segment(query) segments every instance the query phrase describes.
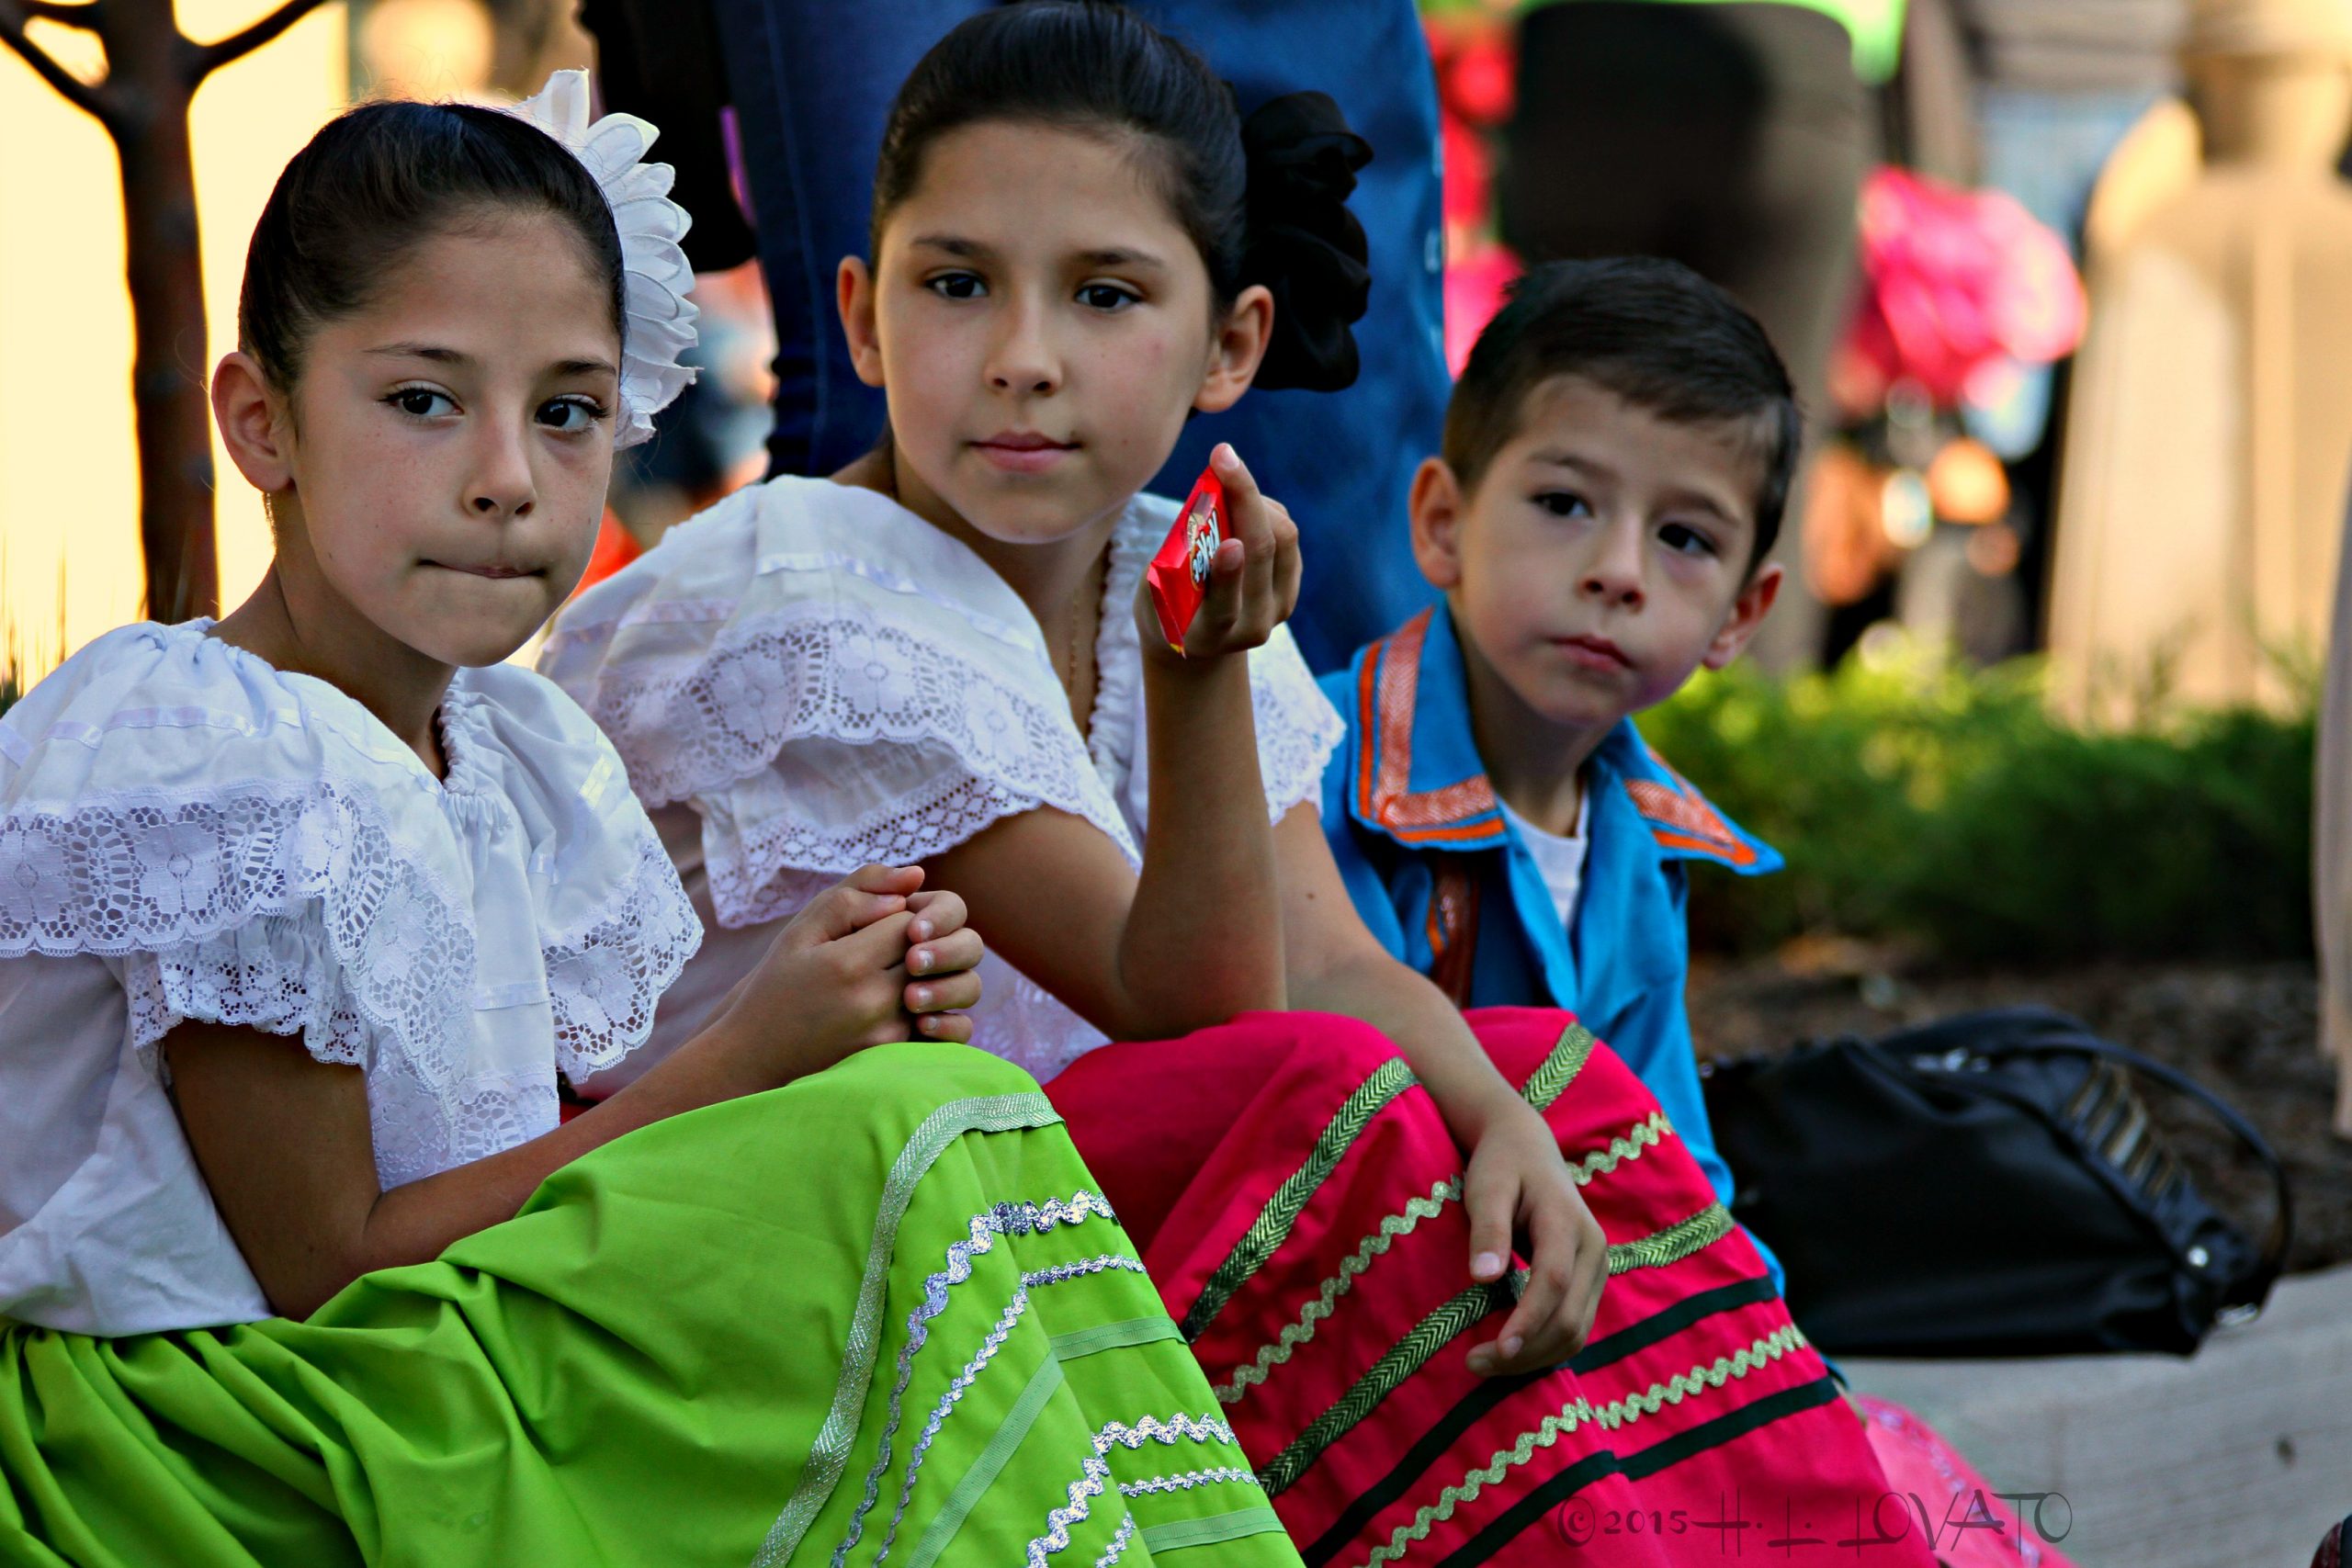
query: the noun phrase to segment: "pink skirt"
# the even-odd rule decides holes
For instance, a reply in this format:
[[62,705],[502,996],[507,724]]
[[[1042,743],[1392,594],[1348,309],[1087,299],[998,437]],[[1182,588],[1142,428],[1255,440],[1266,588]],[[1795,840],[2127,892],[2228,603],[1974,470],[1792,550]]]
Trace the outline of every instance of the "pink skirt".
[[1046,1087],[1081,1154],[1116,1208],[1308,1567],[1593,1562],[1626,1568],[1738,1561],[1930,1568],[1922,1528],[1887,1483],[1860,1419],[1790,1315],[1763,1265],[1636,1076],[1565,1012],[1509,1008],[1467,1015],[1495,1062],[1547,1119],[1609,1242],[1611,1275],[1589,1344],[1566,1366],[1533,1374],[1482,1379],[1465,1362],[1511,1305],[1511,1290],[1472,1281],[1459,1151],[1432,1101],[1385,1037],[1359,1021],[1315,1013],[1259,1014],[1174,1042],[1110,1045],[1088,1055]]

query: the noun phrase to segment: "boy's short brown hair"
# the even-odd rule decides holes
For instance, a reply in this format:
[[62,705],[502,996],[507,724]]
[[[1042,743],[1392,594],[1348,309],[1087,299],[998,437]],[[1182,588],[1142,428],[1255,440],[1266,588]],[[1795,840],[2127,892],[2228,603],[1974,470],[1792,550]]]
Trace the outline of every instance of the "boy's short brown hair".
[[1802,418],[1786,368],[1761,326],[1724,291],[1679,263],[1646,256],[1544,264],[1515,282],[1508,302],[1482,332],[1452,395],[1444,426],[1442,456],[1464,490],[1475,490],[1487,467],[1521,429],[1527,399],[1544,383],[1564,376],[1581,377],[1665,420],[1690,423],[1753,420],[1763,447],[1764,472],[1756,499],[1756,540],[1748,567],[1762,561],[1778,537],[1802,440]]

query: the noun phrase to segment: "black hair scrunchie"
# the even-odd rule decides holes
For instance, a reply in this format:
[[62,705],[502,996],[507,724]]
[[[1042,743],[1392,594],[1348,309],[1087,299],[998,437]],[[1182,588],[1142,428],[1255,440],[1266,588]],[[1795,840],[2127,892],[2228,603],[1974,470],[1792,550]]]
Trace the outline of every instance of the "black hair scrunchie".
[[1371,280],[1366,234],[1345,203],[1356,186],[1356,175],[1374,156],[1369,143],[1351,130],[1334,99],[1321,92],[1303,92],[1271,99],[1249,116],[1241,129],[1247,175],[1247,229],[1241,281],[1266,286],[1275,299],[1272,338],[1254,383],[1261,387],[1336,391],[1355,381],[1361,364],[1351,328],[1367,310]]

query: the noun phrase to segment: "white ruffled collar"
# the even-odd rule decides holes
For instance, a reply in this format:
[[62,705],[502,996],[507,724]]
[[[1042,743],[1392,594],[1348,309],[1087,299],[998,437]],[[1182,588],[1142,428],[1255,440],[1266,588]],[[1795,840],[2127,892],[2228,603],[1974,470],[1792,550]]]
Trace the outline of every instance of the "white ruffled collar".
[[[1132,735],[1140,708],[1140,649],[1132,601],[1175,512],[1174,502],[1141,492],[1126,502],[1106,545],[1109,561],[1096,622],[1096,682],[1084,739],[1089,755],[1115,796],[1123,790],[1132,765]],[[913,530],[939,540],[940,549],[962,569],[935,579],[923,592],[947,604],[960,604],[983,629],[1000,629],[1005,641],[1036,655],[1058,686],[1060,679],[1034,612],[986,559],[889,494],[829,479],[782,477],[767,482],[772,487],[825,486],[863,499],[851,503],[888,521],[889,531]],[[890,570],[882,561],[867,559],[853,567],[868,575]],[[967,592],[951,596],[942,591],[950,582],[967,586]]]
[[[1144,574],[1174,514],[1174,503],[1148,494],[1137,494],[1125,504],[1106,544],[1109,561],[1097,615],[1095,685],[1084,738],[1090,757],[1116,796],[1131,767],[1131,735],[1139,713],[1141,664],[1132,604]],[[1017,592],[976,551],[934,526],[894,496],[834,480],[786,478],[769,482],[790,485],[825,484],[865,497],[885,509],[893,527],[916,528],[938,537],[950,553],[961,557],[966,569],[946,581],[975,582],[983,579],[1001,591],[1004,603],[973,604],[970,608],[1018,632],[1016,642],[1036,652],[1057,684],[1061,683],[1039,622]]]
[[[743,927],[797,908],[811,877],[843,875],[868,860],[922,860],[959,843],[1000,818],[1046,805],[1092,822],[1139,866],[1142,660],[1132,608],[1136,588],[1177,503],[1139,494],[1114,526],[1097,636],[1098,680],[1083,739],[1034,615],[978,554],[884,494],[824,479],[780,479],[743,490],[672,532],[654,550],[582,595],[560,621],[540,662],[613,738],[639,797],[654,807],[690,802],[701,818],[705,870],[719,923]],[[1263,781],[1277,813],[1314,793],[1339,724],[1283,631],[1249,660]]]
[[703,817],[703,849],[713,904],[722,925],[749,925],[797,908],[809,876],[841,876],[869,860],[909,862],[939,853],[997,818],[1043,804],[1091,821],[1137,863],[1135,838],[1080,736],[1036,620],[1012,589],[974,551],[887,496],[824,479],[779,479],[744,490],[673,530],[654,550],[585,593],[562,615],[541,658],[541,669],[573,695],[614,740],[639,797],[653,807],[691,801]]
[[445,766],[439,775],[375,713],[327,680],[279,668],[266,658],[219,636],[215,618],[199,617],[174,625],[158,625],[166,641],[201,636],[198,661],[216,656],[240,667],[255,685],[276,685],[304,698],[310,712],[326,718],[368,756],[389,761],[413,761],[419,784],[456,798],[477,799],[496,794],[503,784],[494,762],[499,751],[493,716],[487,709],[487,698],[469,683],[469,670],[458,669],[433,719]]
[[[660,806],[685,803],[699,819],[702,866],[717,923],[741,929],[794,913],[822,883],[868,861],[924,861],[1015,815],[1046,806],[1094,824],[1139,870],[1139,829],[1146,818],[1141,656],[1132,605],[1136,585],[1178,503],[1138,495],[1114,529],[1096,644],[1100,674],[1083,741],[1033,615],[980,557],[887,497],[819,479],[780,479],[748,488],[672,532],[659,547],[580,598],[550,637],[542,664],[612,735],[640,798]],[[1270,819],[1316,797],[1341,726],[1283,629],[1249,658],[1253,717]],[[975,1041],[1046,1077],[1102,1037],[1032,983],[997,961],[975,1021]]]
[[[478,795],[500,787],[492,761],[498,746],[485,693],[475,688],[473,670],[457,671],[434,721],[444,749],[445,773],[439,777],[371,711],[325,679],[280,669],[267,659],[218,636],[213,618],[199,617],[177,624],[135,623],[96,638],[0,718],[0,754],[21,764],[38,746],[64,737],[95,743],[97,729],[146,729],[200,727],[252,736],[282,723],[335,734],[368,761],[413,773],[412,783],[452,795]],[[95,729],[77,710],[89,705],[93,688],[121,684],[107,680],[119,663],[137,660],[143,651],[169,668],[176,694],[201,694],[200,705],[121,704]],[[133,685],[155,674],[152,665],[133,672]]]
[[[582,1076],[612,1064],[647,1036],[655,1003],[699,940],[699,924],[607,741],[550,682],[512,666],[461,671],[439,714],[448,764],[443,779],[347,694],[220,641],[201,623],[119,627],[76,653],[0,719],[0,956],[92,954],[130,960],[132,1043],[144,1050],[186,1017],[300,1034],[315,1057],[368,1068],[380,1171],[391,1182],[492,1152],[553,1115],[555,1071]],[[552,1010],[553,1038],[500,1042],[481,1010],[542,1000]]]

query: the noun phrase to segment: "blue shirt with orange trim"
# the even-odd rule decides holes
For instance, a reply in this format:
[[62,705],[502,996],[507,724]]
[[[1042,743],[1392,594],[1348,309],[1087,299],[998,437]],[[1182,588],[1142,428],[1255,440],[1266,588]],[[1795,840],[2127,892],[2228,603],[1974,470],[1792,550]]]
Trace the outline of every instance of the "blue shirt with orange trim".
[[[1364,921],[1395,956],[1431,977],[1461,1006],[1554,1006],[1572,1011],[1644,1079],[1726,1207],[1732,1200],[1732,1175],[1713,1145],[1683,997],[1688,971],[1687,862],[1704,861],[1753,875],[1780,868],[1778,852],[1730,822],[1646,745],[1630,718],[1614,728],[1586,765],[1589,850],[1573,919],[1564,927],[1534,857],[1504,818],[1473,738],[1462,655],[1449,611],[1440,604],[1363,649],[1321,684],[1350,727],[1325,775],[1322,819],[1340,873]],[[1778,1284],[1780,1263],[1758,1243]]]

